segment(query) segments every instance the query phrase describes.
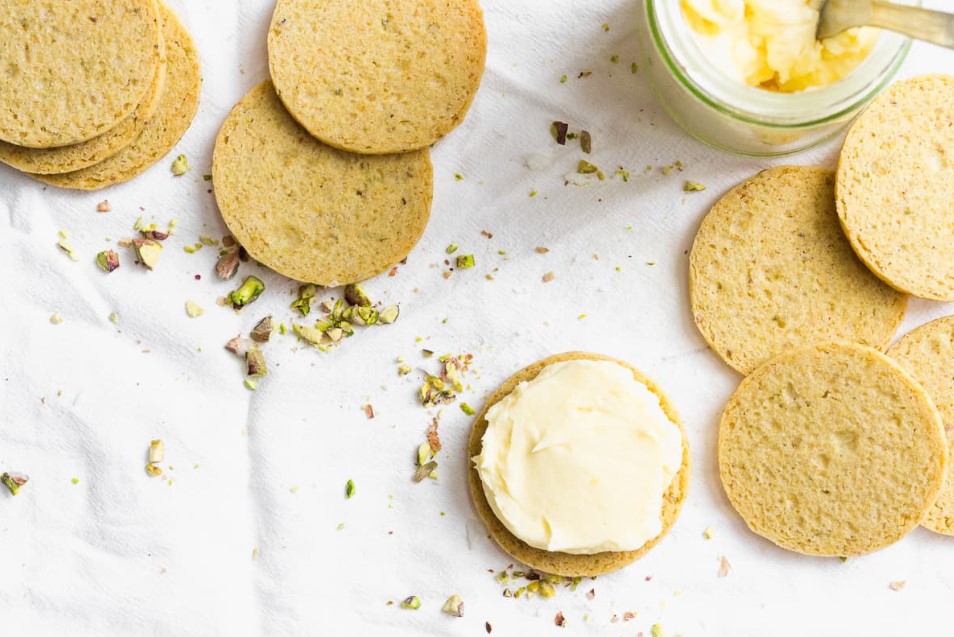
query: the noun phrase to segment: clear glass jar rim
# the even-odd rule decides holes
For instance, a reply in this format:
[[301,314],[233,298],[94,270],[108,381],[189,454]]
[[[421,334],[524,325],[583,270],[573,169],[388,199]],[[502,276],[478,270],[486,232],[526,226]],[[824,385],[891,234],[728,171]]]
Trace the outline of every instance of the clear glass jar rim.
[[[740,121],[779,128],[801,128],[824,124],[850,114],[883,90],[894,77],[906,57],[911,45],[910,38],[884,31],[872,52],[854,71],[843,79],[830,85],[794,93],[779,93],[744,85],[725,74],[705,57],[684,17],[680,0],[644,0],[645,11],[655,47],[676,79],[698,98],[712,107]],[[906,4],[920,4],[920,0],[910,1]]]

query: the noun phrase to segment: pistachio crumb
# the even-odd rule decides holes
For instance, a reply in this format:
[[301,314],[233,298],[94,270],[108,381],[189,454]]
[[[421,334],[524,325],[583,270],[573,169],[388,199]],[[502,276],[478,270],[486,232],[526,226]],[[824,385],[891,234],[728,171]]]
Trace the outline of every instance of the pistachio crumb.
[[346,484],[345,494],[347,499],[351,499],[355,494],[355,484],[353,480],[349,479]]
[[684,192],[698,192],[706,190],[706,186],[699,182],[687,180],[684,184],[683,189]]
[[96,264],[102,270],[107,273],[111,273],[120,267],[120,263],[118,253],[111,249],[97,253]]
[[578,174],[595,174],[600,172],[597,166],[585,160],[580,160],[577,169]]
[[703,533],[704,538],[707,540],[711,540],[713,536],[713,532],[711,528],[706,528]]
[[450,243],[445,250],[446,254],[451,254],[455,253],[458,249],[459,248],[458,244],[454,243]]
[[442,612],[455,617],[463,617],[464,611],[464,604],[462,598],[458,595],[455,594],[448,598],[442,607]]
[[560,79],[560,83],[563,84],[564,84],[567,82],[568,78],[569,77],[565,74],[563,74]]
[[370,403],[363,406],[363,410],[365,413],[367,419],[374,419],[375,415],[373,407]]
[[150,442],[150,445],[148,451],[148,462],[151,464],[161,463],[164,458],[164,442],[160,439],[155,439]]
[[580,134],[580,138],[581,148],[584,153],[589,154],[592,152],[592,137],[589,131],[583,130]]
[[633,62],[631,65],[631,73],[635,75],[638,71],[639,67],[637,63]]
[[250,378],[246,378],[243,383],[243,384],[248,390],[252,391],[256,390],[257,386],[257,382]]
[[113,312],[109,314],[108,318],[112,323],[117,324],[119,323],[119,315],[115,312]]
[[619,62],[619,55],[617,54],[613,54],[610,58],[611,63],[616,64]]
[[273,329],[272,315],[269,315],[260,320],[255,326],[250,333],[251,340],[258,343],[264,343],[270,340]]
[[555,278],[555,273],[551,271],[547,272],[542,278],[542,282],[547,283],[552,282]]
[[229,293],[227,299],[229,303],[234,309],[239,310],[258,299],[265,288],[264,284],[261,280],[254,276],[247,276],[239,288]]
[[719,577],[726,577],[729,573],[731,569],[731,565],[728,560],[725,556],[720,556],[719,560],[720,566],[718,574],[719,574]]
[[254,346],[248,348],[245,353],[246,367],[246,375],[250,377],[263,377],[267,375],[267,367],[263,352],[258,348]]
[[558,611],[555,616],[554,621],[555,625],[559,627],[566,627],[566,621],[562,611]]
[[[224,280],[228,280],[235,276],[239,268],[241,257],[241,250],[235,245],[223,247],[219,252],[219,256],[215,265],[215,272],[217,277]],[[186,251],[189,252],[188,245]]]
[[560,121],[554,121],[551,125],[551,133],[555,140],[560,145],[565,145],[566,143],[568,131],[568,123]]
[[902,580],[893,581],[889,584],[889,588],[894,591],[899,591],[903,589],[906,585],[906,581]]
[[71,479],[71,483],[74,485],[78,484],[80,482],[79,478],[74,477],[72,478]]
[[458,269],[469,269],[475,267],[475,259],[474,255],[470,254],[471,255],[464,255],[458,256],[456,260],[456,264]]
[[547,254],[550,250],[549,248],[541,246],[539,246],[535,248],[535,252],[539,254]]
[[17,473],[3,472],[0,476],[0,482],[8,488],[12,496],[16,496],[21,488],[29,481],[29,477],[23,474]]
[[203,308],[195,302],[188,299],[185,303],[185,307],[187,316],[191,318],[196,318],[202,316],[205,312]]
[[657,623],[652,625],[651,630],[651,637],[663,637],[664,633],[661,625]]
[[49,319],[51,324],[56,325],[63,323],[64,319],[59,313],[53,313]]
[[344,291],[344,298],[350,305],[361,307],[372,307],[372,302],[369,296],[359,283],[347,285]]
[[149,238],[138,238],[133,240],[133,246],[140,264],[150,270],[154,270],[157,264],[163,248],[162,244],[157,240]]
[[602,30],[605,32],[609,32],[610,30],[610,26],[608,22],[602,24]]
[[616,170],[616,176],[621,177],[624,182],[628,182],[630,179],[630,172],[623,169]]
[[187,173],[192,168],[187,158],[184,154],[179,154],[173,162],[170,168],[174,176],[181,176]]
[[467,402],[463,402],[459,405],[461,409],[466,415],[471,416],[475,415],[475,411]]
[[416,596],[409,596],[402,601],[400,605],[402,609],[417,610],[420,608],[422,604],[420,598]]
[[535,189],[531,189],[528,196],[532,198],[537,196],[538,195],[538,191]]

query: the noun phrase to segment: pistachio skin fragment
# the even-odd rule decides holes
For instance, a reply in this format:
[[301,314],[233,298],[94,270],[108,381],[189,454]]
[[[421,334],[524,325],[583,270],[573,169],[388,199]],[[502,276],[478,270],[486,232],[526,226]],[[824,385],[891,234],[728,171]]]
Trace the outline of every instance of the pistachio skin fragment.
[[96,257],[96,265],[102,270],[107,273],[111,273],[120,267],[120,263],[118,253],[111,249],[109,250],[99,252]]
[[229,294],[227,299],[234,309],[239,310],[258,299],[265,289],[264,282],[254,276],[248,276],[244,280],[241,286]]
[[240,253],[238,248],[234,246],[221,249],[215,267],[216,276],[221,279],[226,280],[233,278],[238,270],[240,262]]

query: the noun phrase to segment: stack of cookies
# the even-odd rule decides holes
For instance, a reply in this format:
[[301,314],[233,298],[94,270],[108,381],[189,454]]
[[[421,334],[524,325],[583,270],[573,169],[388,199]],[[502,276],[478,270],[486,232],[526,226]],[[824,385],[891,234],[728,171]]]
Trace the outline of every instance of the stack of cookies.
[[156,0],[40,0],[5,4],[0,21],[0,161],[57,187],[91,190],[132,179],[167,154],[188,128],[197,110],[201,82],[198,55],[189,34],[169,8]]
[[954,316],[936,321],[913,331],[888,350],[903,319],[908,296],[954,302],[954,86],[954,77],[924,76],[895,84],[870,106],[849,131],[836,172],[806,167],[784,167],[762,172],[728,193],[708,214],[697,235],[690,258],[690,294],[695,323],[711,347],[728,364],[746,376],[723,413],[719,437],[719,469],[728,498],[752,530],[783,547],[806,554],[843,557],[871,552],[897,541],[920,524],[939,533],[954,535],[954,481],[949,466],[949,443],[954,441]]
[[217,138],[213,162],[213,180],[218,206],[232,234],[259,262],[293,279],[328,286],[358,282],[381,273],[405,257],[423,233],[429,217],[432,194],[432,173],[428,148],[462,122],[479,86],[486,54],[486,37],[481,10],[476,0],[448,3],[435,0],[375,0],[359,3],[343,0],[278,0],[267,39],[271,80],[257,86],[233,108]]

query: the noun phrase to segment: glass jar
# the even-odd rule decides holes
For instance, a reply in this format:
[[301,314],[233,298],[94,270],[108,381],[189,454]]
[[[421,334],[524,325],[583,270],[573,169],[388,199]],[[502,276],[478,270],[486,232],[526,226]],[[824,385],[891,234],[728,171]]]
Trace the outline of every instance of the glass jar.
[[[890,32],[882,32],[870,54],[845,78],[826,86],[790,93],[780,93],[750,86],[728,76],[706,57],[686,19],[679,0],[643,0],[638,28],[642,60],[658,99],[674,121],[695,138],[723,150],[752,156],[779,156],[802,151],[825,141],[839,132],[892,81],[912,46],[909,38]],[[904,3],[920,5],[920,1]]]

